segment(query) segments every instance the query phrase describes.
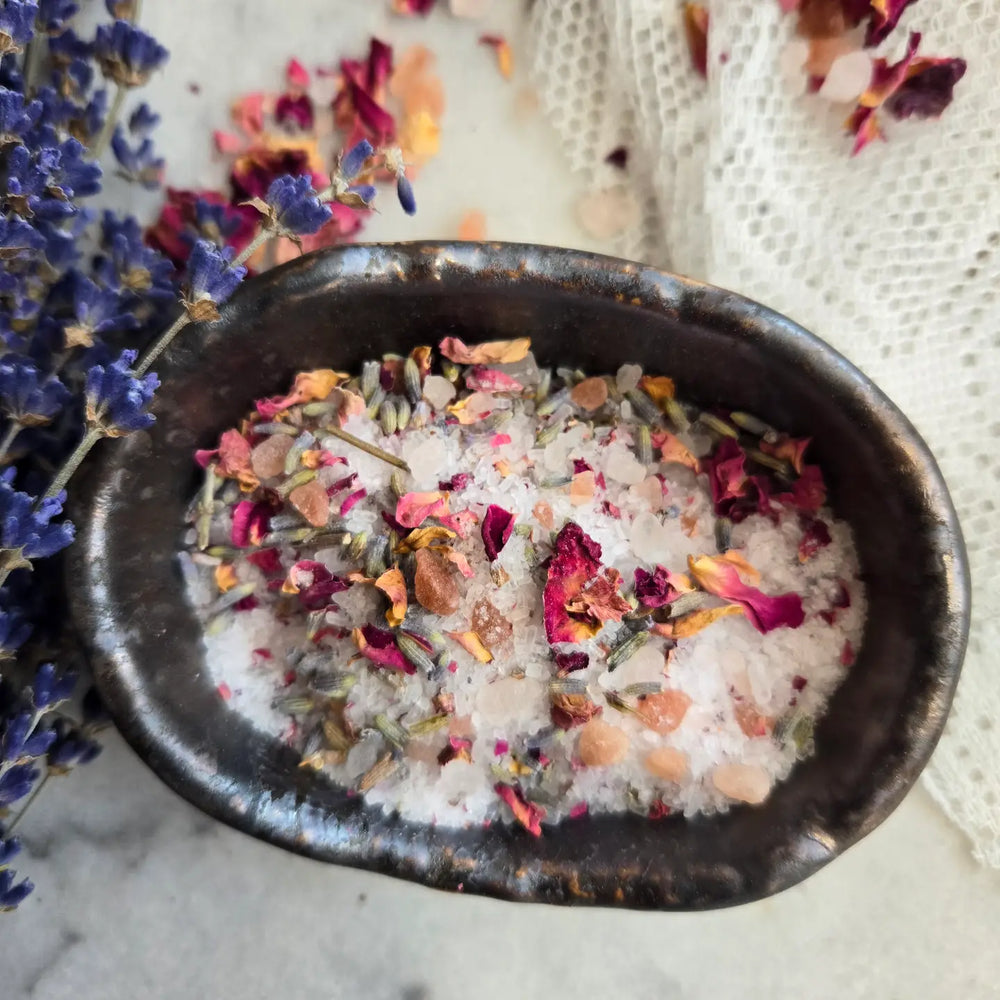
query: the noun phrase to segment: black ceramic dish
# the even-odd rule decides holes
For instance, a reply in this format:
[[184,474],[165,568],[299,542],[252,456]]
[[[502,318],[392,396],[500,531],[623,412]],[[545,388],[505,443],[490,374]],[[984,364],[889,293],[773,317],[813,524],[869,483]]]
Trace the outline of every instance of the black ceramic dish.
[[[970,605],[967,566],[955,513],[933,458],[906,418],[845,359],[791,321],[737,295],[626,262],[565,250],[515,245],[410,245],[345,247],[308,256],[247,283],[213,326],[191,330],[157,367],[164,384],[156,399],[157,422],[151,431],[102,448],[85,483],[82,538],[71,550],[71,589],[76,619],[92,657],[100,690],[125,737],[167,783],[207,812],[248,833],[319,859],[380,871],[436,887],[522,900],[664,909],[701,909],[747,902],[777,892],[812,874],[887,818],[916,779],[943,728],[964,653]],[[298,370],[321,366],[355,371],[364,359],[438,340],[448,333],[473,341],[530,335],[539,360],[607,373],[627,360],[674,377],[688,398],[746,409],[785,429],[814,437],[813,454],[827,473],[834,508],[853,525],[869,592],[869,618],[859,658],[816,730],[817,752],[761,805],[708,819],[649,822],[632,816],[581,819],[548,829],[540,840],[503,825],[460,832],[427,828],[391,819],[297,766],[297,756],[279,742],[256,733],[220,700],[203,662],[198,623],[186,604],[175,558],[186,504],[197,486],[192,450],[214,444],[220,431],[236,423],[253,399],[281,391]]]

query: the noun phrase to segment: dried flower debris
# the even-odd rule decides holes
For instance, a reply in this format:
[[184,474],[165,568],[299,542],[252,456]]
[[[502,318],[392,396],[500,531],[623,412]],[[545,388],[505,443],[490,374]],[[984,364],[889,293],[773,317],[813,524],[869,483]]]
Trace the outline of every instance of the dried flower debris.
[[323,369],[299,373],[289,392],[258,400],[245,419],[195,456],[206,482],[192,506],[188,559],[210,646],[247,660],[245,672],[216,677],[238,708],[245,689],[270,683],[267,717],[302,754],[304,764],[411,818],[457,825],[506,817],[538,837],[543,823],[613,809],[635,809],[654,818],[760,801],[810,747],[803,731],[854,659],[865,609],[848,529],[825,509],[826,486],[805,438],[789,436],[744,411],[700,410],[679,398],[673,380],[624,364],[615,376],[539,368],[527,338],[471,343],[449,334],[438,345],[366,362],[358,374]]

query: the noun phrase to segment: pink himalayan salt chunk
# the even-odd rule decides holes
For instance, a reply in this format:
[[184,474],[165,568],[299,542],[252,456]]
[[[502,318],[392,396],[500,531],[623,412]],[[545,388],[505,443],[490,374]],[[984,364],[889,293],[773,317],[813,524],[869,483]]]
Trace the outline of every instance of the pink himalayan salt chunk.
[[329,517],[330,505],[328,496],[322,485],[317,480],[313,480],[292,490],[288,498],[293,507],[314,527],[324,527],[327,523]]
[[496,655],[500,649],[510,641],[513,633],[513,626],[507,617],[499,612],[496,608],[487,598],[483,597],[477,601],[472,610],[470,620],[472,630],[476,632],[480,639],[490,652]]
[[533,514],[540,524],[547,530],[552,530],[554,526],[554,518],[551,506],[546,501],[540,501],[533,507]]
[[649,476],[639,483],[632,486],[629,491],[630,495],[645,500],[649,505],[650,512],[657,513],[661,511],[663,506],[663,494],[660,480],[655,476]]
[[607,766],[620,762],[627,754],[630,742],[628,735],[620,729],[599,719],[592,719],[581,728],[577,749],[577,753],[582,763],[588,766]]
[[273,434],[254,447],[251,453],[251,464],[254,472],[261,480],[271,478],[282,474],[284,470],[285,459],[293,443],[290,436],[283,434]]
[[416,569],[414,580],[414,591],[416,599],[425,609],[437,615],[446,616],[454,613],[459,608],[460,598],[458,588],[449,566],[439,555],[429,548],[421,548],[415,553]]
[[595,488],[595,473],[590,470],[574,475],[571,481],[569,496],[572,506],[580,506],[588,503],[593,499]]
[[636,708],[636,712],[643,724],[660,734],[667,734],[678,728],[691,704],[691,698],[683,692],[675,689],[669,689],[664,691],[646,696],[640,700]]
[[766,771],[761,766],[737,763],[719,765],[715,769],[712,776],[714,787],[729,798],[752,804],[759,804],[767,798],[771,788],[771,781]]
[[449,736],[459,738],[474,738],[475,734],[475,728],[472,722],[471,716],[466,715],[462,716],[452,716],[449,721],[448,726],[448,732]]
[[570,397],[574,404],[589,412],[594,412],[606,403],[608,396],[608,387],[606,382],[602,377],[596,377],[587,378],[576,384],[571,391]]
[[680,782],[688,772],[688,755],[674,747],[660,747],[651,751],[645,758],[644,765],[647,771],[657,777],[673,782]]

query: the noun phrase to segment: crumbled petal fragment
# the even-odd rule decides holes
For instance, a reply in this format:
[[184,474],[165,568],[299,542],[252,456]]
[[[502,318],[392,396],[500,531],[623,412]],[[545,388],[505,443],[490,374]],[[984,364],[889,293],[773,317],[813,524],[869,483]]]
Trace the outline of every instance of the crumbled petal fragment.
[[491,365],[517,362],[523,360],[530,349],[530,338],[519,338],[514,340],[487,342],[468,346],[456,337],[446,337],[439,343],[439,349],[444,357],[458,364],[479,365]]
[[565,525],[556,538],[553,557],[549,565],[543,599],[546,633],[549,643],[569,642],[576,643],[596,635],[601,627],[599,622],[571,615],[567,610],[567,605],[580,595],[587,583],[595,577],[600,569],[601,546],[586,535],[577,523],[570,521]]
[[393,628],[400,626],[405,618],[408,604],[406,582],[400,569],[394,566],[377,578],[374,585],[379,590],[383,592],[390,601],[390,605],[385,614],[387,622]]
[[515,519],[513,514],[496,505],[490,505],[485,513],[481,526],[481,531],[487,557],[492,563],[503,549],[512,534]]
[[545,809],[528,801],[519,787],[498,783],[494,789],[497,795],[506,803],[515,819],[531,834],[536,837],[541,837],[540,823],[545,817],[546,813]]
[[360,653],[372,663],[408,674],[416,674],[416,668],[402,653],[399,649],[393,633],[369,624],[352,630],[351,636]]
[[742,582],[736,567],[723,559],[710,556],[690,556],[688,561],[691,575],[703,589],[726,600],[740,604],[746,616],[758,631],[766,633],[780,627],[798,628],[805,618],[799,594],[789,593],[772,597]]

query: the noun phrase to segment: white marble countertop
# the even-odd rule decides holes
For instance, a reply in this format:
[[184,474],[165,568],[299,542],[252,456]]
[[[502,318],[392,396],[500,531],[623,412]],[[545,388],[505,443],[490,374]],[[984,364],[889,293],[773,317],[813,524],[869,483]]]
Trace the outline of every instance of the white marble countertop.
[[[27,845],[21,867],[39,886],[34,896],[0,925],[0,996],[5,1000],[202,1000],[288,997],[423,1000],[614,996],[671,1000],[774,999],[977,1000],[1000,994],[1000,873],[975,866],[965,842],[919,786],[881,828],[806,883],[757,905],[704,914],[648,914],[517,905],[439,893],[395,880],[311,862],[241,835],[204,816],[161,784],[113,734],[100,761],[48,788],[22,829]],[[148,98],[166,116],[161,140],[169,158],[169,182],[182,187],[219,179],[222,169],[209,153],[209,130],[223,125],[229,98],[275,79],[291,54],[311,65],[363,47],[372,30],[400,45],[422,40],[437,52],[449,100],[440,156],[423,171],[418,188],[420,214],[410,220],[388,205],[366,230],[371,239],[452,237],[465,210],[484,210],[490,237],[602,249],[576,228],[572,207],[582,188],[568,173],[541,116],[525,119],[514,109],[524,76],[504,85],[487,54],[474,43],[480,27],[436,16],[409,24],[385,16],[383,0],[159,0],[147,0],[143,20],[175,54],[167,71],[152,87]],[[519,4],[499,0],[488,24],[516,36]]]

